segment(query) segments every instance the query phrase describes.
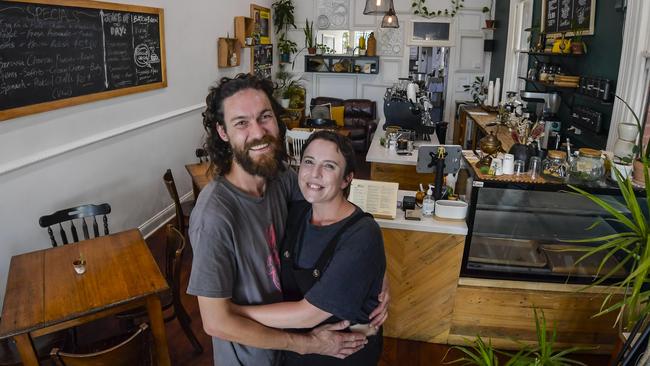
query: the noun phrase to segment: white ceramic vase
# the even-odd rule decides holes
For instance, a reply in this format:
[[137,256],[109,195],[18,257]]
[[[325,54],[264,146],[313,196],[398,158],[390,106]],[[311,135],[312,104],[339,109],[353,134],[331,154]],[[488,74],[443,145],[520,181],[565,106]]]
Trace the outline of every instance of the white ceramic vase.
[[614,156],[619,158],[623,158],[630,157],[634,155],[633,151],[635,144],[634,142],[628,141],[622,139],[618,139],[615,143],[613,150]]
[[628,164],[626,165],[613,162],[613,163],[612,167],[610,171],[611,179],[614,181],[616,181],[615,169],[619,171],[622,174],[623,178],[631,177],[633,169],[633,165],[632,164]]
[[635,124],[627,123],[619,123],[618,128],[619,138],[626,141],[635,142],[638,134],[638,129],[636,125]]

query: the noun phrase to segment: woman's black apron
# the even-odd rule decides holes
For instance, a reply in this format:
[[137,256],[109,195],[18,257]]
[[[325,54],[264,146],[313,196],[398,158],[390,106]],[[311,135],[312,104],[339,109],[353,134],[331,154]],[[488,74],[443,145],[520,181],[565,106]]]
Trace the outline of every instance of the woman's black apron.
[[[301,215],[289,217],[285,238],[282,243],[281,250],[282,261],[281,266],[281,276],[284,301],[301,301],[310,288],[319,280],[326,269],[336,249],[341,234],[365,216],[373,217],[366,213],[356,211],[336,233],[312,268],[306,269],[299,268],[296,263],[306,224],[306,216],[311,206],[305,202],[304,207],[300,206],[296,209]],[[377,364],[381,355],[383,341],[381,327],[376,335],[367,337],[368,342],[362,349],[342,360],[332,357],[312,354],[302,355],[292,352],[284,352],[284,360],[283,365],[287,366],[302,365],[317,366],[334,365],[339,366],[343,365],[368,366]],[[332,316],[321,324],[337,323],[343,319]],[[295,331],[310,331],[303,329]]]

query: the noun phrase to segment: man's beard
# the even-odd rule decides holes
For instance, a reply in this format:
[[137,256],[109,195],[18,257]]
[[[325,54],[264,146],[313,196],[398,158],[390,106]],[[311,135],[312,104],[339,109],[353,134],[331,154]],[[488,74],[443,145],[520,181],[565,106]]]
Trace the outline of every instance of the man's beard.
[[[232,147],[234,158],[245,171],[249,174],[266,178],[272,178],[277,176],[281,163],[281,147],[277,138],[266,134],[263,138],[249,142],[241,149]],[[259,156],[257,160],[252,159],[248,152],[253,147],[267,142],[272,149],[270,153]]]

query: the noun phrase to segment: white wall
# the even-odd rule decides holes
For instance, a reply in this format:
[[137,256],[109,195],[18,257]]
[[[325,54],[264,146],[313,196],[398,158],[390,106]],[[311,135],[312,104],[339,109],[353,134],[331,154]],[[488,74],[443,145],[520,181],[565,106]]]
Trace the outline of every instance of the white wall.
[[[408,77],[408,46],[404,45],[408,21],[412,19],[423,19],[412,15],[411,0],[394,0],[395,9],[400,23],[400,36],[401,56],[380,56],[379,75],[346,74],[341,75],[322,73],[301,73],[304,69],[304,54],[300,54],[296,59],[294,72],[310,82],[308,87],[307,104],[312,96],[328,96],[344,98],[364,98],[377,101],[378,115],[383,119],[383,96],[387,87],[391,86],[401,77]],[[449,75],[447,94],[448,101],[444,116],[445,121],[452,121],[454,112],[454,100],[470,100],[470,95],[463,91],[462,85],[473,79],[475,75],[486,75],[489,71],[489,54],[483,54],[483,39],[492,36],[482,31],[484,16],[481,11],[482,7],[491,5],[491,0],[465,0],[463,10],[452,20],[455,31],[455,46],[451,49],[450,60],[451,71]],[[356,30],[374,30],[377,37],[382,16],[362,15],[366,0],[349,0],[348,6],[349,12],[347,29]],[[295,41],[302,47],[304,43],[304,35],[302,30],[306,17],[313,21],[317,29],[318,5],[324,0],[296,0],[296,17],[298,29],[290,31],[290,38]],[[450,0],[427,0],[425,3],[429,10],[451,8]],[[461,52],[458,47],[463,43],[467,45]],[[448,136],[452,134],[450,125]]]
[[[250,70],[248,49],[244,53],[242,67],[217,69],[217,38],[234,34],[233,16],[250,14],[250,2],[196,0],[189,2],[170,0],[137,0],[116,2],[164,8],[168,88],[119,97],[0,122],[0,295],[3,300],[10,256],[51,246],[46,231],[38,226],[38,217],[58,210],[86,203],[110,203],[113,211],[109,217],[109,226],[113,232],[141,226],[145,234],[161,221],[155,219],[170,213],[171,200],[162,183],[162,175],[167,168],[172,168],[180,195],[191,192],[190,180],[183,164],[195,162],[194,149],[200,146],[203,135],[201,115],[208,88],[218,78]],[[255,4],[270,7],[271,0],[255,0]]]

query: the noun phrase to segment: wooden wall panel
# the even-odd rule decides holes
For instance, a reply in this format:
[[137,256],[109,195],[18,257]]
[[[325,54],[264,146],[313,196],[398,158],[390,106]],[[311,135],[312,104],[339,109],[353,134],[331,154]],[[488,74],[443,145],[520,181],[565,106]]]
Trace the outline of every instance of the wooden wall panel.
[[387,260],[387,267],[391,292],[391,300],[388,319],[384,325],[384,336],[438,343],[446,343],[451,323],[454,300],[459,275],[465,237],[460,235],[438,234],[392,229],[382,229]]
[[535,324],[533,307],[543,310],[550,330],[555,323],[558,333],[558,348],[573,345],[599,346],[596,352],[603,353],[610,352],[616,341],[617,331],[614,327],[615,314],[592,318],[599,310],[604,295],[585,292],[563,292],[502,288],[496,287],[459,285],[456,294],[449,343],[465,345],[465,339],[473,339],[478,335],[484,338],[491,338],[492,344],[498,347],[511,349],[520,347],[514,340],[530,343],[536,340]]
[[371,173],[370,171],[371,180],[391,182],[395,182],[399,183],[399,189],[417,191],[419,188],[419,183],[422,183],[426,190],[427,184],[429,183],[433,184],[435,179],[435,174],[421,174],[416,172],[416,166],[378,163],[371,163]]

